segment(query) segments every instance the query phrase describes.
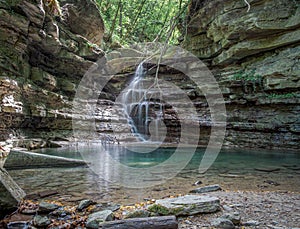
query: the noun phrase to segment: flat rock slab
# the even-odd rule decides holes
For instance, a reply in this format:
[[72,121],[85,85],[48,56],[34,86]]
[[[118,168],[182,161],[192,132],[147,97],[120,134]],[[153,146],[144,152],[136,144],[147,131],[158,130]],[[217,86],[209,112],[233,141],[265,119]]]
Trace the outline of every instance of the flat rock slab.
[[174,215],[178,216],[183,215],[192,215],[200,213],[210,213],[218,211],[220,208],[220,201],[218,198],[209,196],[199,195],[186,195],[180,197],[174,198],[170,198],[158,200],[152,205],[148,206],[149,211],[157,213],[161,215]]
[[213,185],[207,186],[197,188],[193,190],[190,191],[190,193],[203,193],[216,191],[221,190],[221,187],[217,184]]
[[5,162],[4,167],[8,169],[16,169],[29,168],[50,167],[73,167],[86,165],[86,162],[82,160],[66,158],[62,157],[43,154],[26,151],[18,150],[12,150],[8,156]]
[[119,220],[113,221],[101,224],[101,228],[104,229],[178,229],[178,223],[175,216],[162,216],[160,217],[137,218],[131,219]]

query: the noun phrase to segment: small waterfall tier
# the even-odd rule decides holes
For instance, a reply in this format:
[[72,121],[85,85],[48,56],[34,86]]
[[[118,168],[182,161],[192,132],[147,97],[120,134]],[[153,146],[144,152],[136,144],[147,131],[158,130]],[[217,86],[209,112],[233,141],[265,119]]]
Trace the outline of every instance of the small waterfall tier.
[[133,79],[122,95],[122,102],[126,117],[131,128],[131,132],[142,141],[162,141],[161,137],[165,135],[166,128],[163,121],[164,115],[164,107],[161,98],[161,94],[157,87],[154,86],[153,81],[146,78],[147,70],[143,66],[143,62],[138,65]]

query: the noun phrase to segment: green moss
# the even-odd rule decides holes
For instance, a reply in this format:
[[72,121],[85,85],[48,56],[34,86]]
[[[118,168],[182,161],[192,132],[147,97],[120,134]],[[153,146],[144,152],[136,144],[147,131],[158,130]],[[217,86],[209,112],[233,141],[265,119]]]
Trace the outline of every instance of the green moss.
[[86,44],[87,47],[93,49],[93,48],[97,48],[98,46],[97,45],[92,43],[88,41]]
[[161,205],[156,204],[152,204],[154,205],[149,206],[148,210],[151,212],[157,213],[161,215],[169,215],[170,213],[169,209]]
[[267,98],[272,99],[284,99],[293,98],[297,97],[297,94],[295,93],[289,93],[279,94],[273,93],[271,94],[266,94]]
[[[262,89],[262,77],[260,74],[256,74],[254,69],[253,69],[249,71],[242,70],[234,74],[233,77],[234,80],[238,80],[242,81],[243,87],[244,85],[244,90],[246,93],[252,90],[248,90],[251,89],[253,90],[251,91],[256,92],[257,86],[261,87]],[[249,87],[250,85],[250,88]]]
[[185,209],[182,207],[180,207],[169,209],[161,205],[157,204],[152,204],[154,205],[149,206],[148,210],[151,212],[158,213],[156,214],[163,215],[177,215],[183,211]]

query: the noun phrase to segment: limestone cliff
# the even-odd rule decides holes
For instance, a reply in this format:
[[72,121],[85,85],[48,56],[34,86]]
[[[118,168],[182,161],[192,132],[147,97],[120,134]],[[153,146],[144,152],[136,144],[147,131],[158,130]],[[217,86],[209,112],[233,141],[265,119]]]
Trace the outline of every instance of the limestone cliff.
[[184,47],[206,62],[218,80],[226,98],[227,117],[227,134],[225,145],[232,146],[300,149],[300,122],[299,109],[300,97],[299,93],[300,83],[300,67],[299,63],[300,53],[300,2],[295,0],[272,0],[249,0],[251,7],[248,13],[246,3],[242,0],[215,0],[211,1],[205,0],[193,0],[190,6],[187,32],[184,43]]
[[[50,138],[53,130],[58,137],[67,137],[71,131],[71,107],[77,84],[91,64],[100,57],[104,55],[103,51],[99,48],[104,32],[104,24],[95,3],[91,0],[65,0],[59,1],[59,5],[55,5],[58,1],[50,0],[0,0],[0,39],[1,43],[0,52],[0,140],[8,139],[10,134],[17,137],[24,136]],[[6,147],[3,141],[1,148]]]
[[[256,0],[249,1],[251,8],[248,13],[246,3],[242,0],[192,0],[189,8],[188,25],[183,44],[184,48],[192,52],[207,64],[218,81],[226,102],[227,116],[227,131],[224,145],[230,147],[251,147],[299,149],[300,139],[299,97],[300,77],[299,63],[300,51],[300,9],[299,2],[295,0],[282,1]],[[67,137],[72,136],[72,102],[78,83],[90,65],[105,54],[99,49],[104,31],[103,21],[93,0],[60,0],[60,9],[53,9],[47,0],[0,0],[0,80],[0,141],[8,139],[10,134],[17,137],[24,136],[44,138]],[[128,141],[128,135],[122,135],[124,130],[122,125],[113,126],[111,122],[117,113],[114,101],[119,94],[130,82],[134,74],[134,67],[118,73],[107,86],[97,102],[96,132],[110,140],[114,131],[119,133],[118,141]],[[184,90],[194,103],[199,115],[201,133],[200,145],[207,144],[211,125],[209,108],[202,92],[184,75],[166,67],[161,67],[160,76],[167,81],[171,81]],[[169,129],[168,141],[177,142],[180,135],[180,127],[174,111],[169,107],[166,111],[167,117],[165,121]],[[153,66],[145,66],[149,70],[148,76],[154,78]],[[83,130],[90,127],[83,122]],[[1,142],[0,146],[6,148],[5,143]],[[119,56],[117,52],[111,55]]]

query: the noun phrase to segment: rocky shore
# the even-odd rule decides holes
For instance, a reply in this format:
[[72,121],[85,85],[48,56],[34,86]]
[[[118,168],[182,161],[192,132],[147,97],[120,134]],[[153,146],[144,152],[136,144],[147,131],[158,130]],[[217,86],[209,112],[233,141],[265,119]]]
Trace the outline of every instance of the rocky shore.
[[[292,192],[272,191],[228,191],[222,190],[218,185],[198,187],[197,190],[202,190],[201,193],[185,194],[180,194],[163,198],[159,200],[146,198],[142,202],[124,205],[122,205],[122,200],[118,203],[106,202],[108,203],[98,203],[90,199],[80,200],[73,204],[64,204],[54,200],[53,195],[56,193],[49,193],[43,197],[24,200],[19,206],[18,210],[1,221],[2,228],[53,228],[114,228],[112,225],[117,225],[120,221],[123,226],[135,222],[138,228],[140,223],[150,222],[156,225],[162,223],[170,225],[160,228],[174,228],[187,229],[200,228],[204,229],[211,228],[222,228],[226,229],[235,228],[258,228],[285,229],[289,228],[294,229],[299,228],[300,215],[299,211],[300,205],[300,197],[299,193]],[[170,215],[176,216],[176,218],[159,218]],[[151,227],[140,227],[143,228],[153,228]],[[124,228],[121,226],[115,228]]]

